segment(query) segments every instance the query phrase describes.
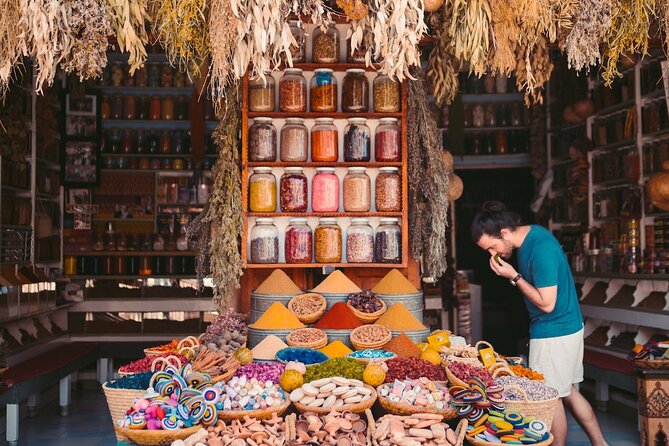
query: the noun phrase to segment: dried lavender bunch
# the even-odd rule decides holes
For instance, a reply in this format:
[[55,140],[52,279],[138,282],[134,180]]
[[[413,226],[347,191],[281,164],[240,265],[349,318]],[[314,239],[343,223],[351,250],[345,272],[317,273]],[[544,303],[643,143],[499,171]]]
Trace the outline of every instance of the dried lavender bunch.
[[588,70],[590,66],[596,65],[601,61],[600,47],[606,35],[607,30],[611,25],[613,4],[611,0],[580,0],[579,12],[575,19],[573,27],[566,40],[565,50],[567,55],[568,66],[578,71],[584,69]]
[[205,345],[217,340],[227,332],[234,332],[246,335],[248,330],[245,321],[245,315],[237,312],[230,307],[226,312],[218,316],[207,328],[201,339],[201,343]]

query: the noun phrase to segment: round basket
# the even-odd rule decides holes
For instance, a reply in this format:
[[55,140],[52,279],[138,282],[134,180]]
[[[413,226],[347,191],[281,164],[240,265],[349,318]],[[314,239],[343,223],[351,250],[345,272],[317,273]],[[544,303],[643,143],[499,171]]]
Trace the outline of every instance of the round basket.
[[254,419],[263,420],[272,418],[272,414],[276,413],[279,417],[283,415],[290,406],[291,402],[288,398],[280,405],[271,407],[266,409],[252,410],[218,410],[218,419],[225,421],[229,421],[242,419],[248,416],[249,418]]
[[[295,314],[300,321],[305,324],[311,324],[317,322],[325,313],[327,307],[327,303],[325,298],[321,295],[316,293],[304,293],[292,297],[288,303],[288,309]],[[299,299],[304,299],[317,300],[319,303],[319,309],[315,312],[310,314],[304,315],[300,315],[294,311],[294,306]]]
[[506,363],[501,362],[497,362],[489,367],[488,371],[494,379],[495,378],[506,375],[509,376],[516,376],[514,372],[510,369]]
[[385,313],[387,309],[387,305],[383,300],[379,298],[382,304],[382,308],[374,313],[369,313],[363,312],[355,308],[348,302],[347,303],[348,307],[359,320],[365,324],[372,324],[377,320]]
[[[116,426],[116,422],[124,417],[126,412],[135,401],[137,399],[143,397],[146,392],[145,390],[129,389],[119,389],[107,387],[107,383],[103,383],[102,387],[107,403],[113,424]],[[121,441],[124,439],[117,434],[117,440]]]
[[506,389],[513,389],[520,393],[524,399],[523,401],[513,401],[506,399],[505,404],[506,409],[522,413],[525,417],[533,417],[545,423],[550,432],[556,408],[559,401],[559,395],[547,400],[535,401],[529,400],[525,391],[521,388],[515,385],[505,386]]
[[[428,413],[440,415],[442,416],[444,420],[452,420],[457,418],[458,409],[450,405],[443,409],[438,409],[433,407],[417,406],[410,404],[398,403],[394,402],[387,398],[379,395],[378,399],[380,404],[386,412],[396,415],[411,415],[421,413]],[[383,384],[377,388],[379,389],[384,386],[388,386],[388,384]],[[446,387],[445,382],[442,386]]]
[[153,357],[168,353],[170,354],[174,354],[179,353],[175,350],[157,350],[156,347],[151,347],[143,350],[144,353],[146,357]]
[[385,357],[381,358],[362,358],[350,356],[352,354],[350,354],[345,357],[352,359],[354,359],[364,364],[368,364],[373,361],[376,362],[384,362],[388,360],[396,358],[397,356],[395,353],[391,352],[388,353],[392,353],[392,356]]
[[[500,444],[498,443],[494,443],[481,440],[477,439],[477,438],[466,435],[465,438],[471,445],[476,446],[495,446]],[[547,440],[533,444],[533,446],[550,446],[553,442],[553,435],[549,433],[549,437]]]
[[[322,348],[327,345],[328,341],[328,337],[326,333],[322,330],[315,328],[303,328],[291,332],[286,339],[288,346],[299,347],[303,347],[307,348],[318,349]],[[322,335],[319,340],[311,342],[301,342],[293,340],[293,336],[297,336],[298,332],[318,332]]]
[[647,359],[643,360],[635,360],[633,361],[635,369],[646,370],[662,370],[669,369],[669,359],[660,359],[652,360]]
[[386,328],[382,326],[375,326],[377,327],[381,327],[381,329],[385,330],[385,335],[380,339],[376,341],[372,342],[364,342],[359,340],[354,337],[362,331],[369,330],[370,325],[363,325],[352,330],[349,336],[350,340],[353,345],[357,350],[376,349],[380,348],[389,342],[392,338],[392,332]]
[[374,388],[364,383],[364,387],[371,390],[370,398],[359,403],[340,406],[336,408],[330,407],[326,408],[309,406],[301,404],[298,402],[293,403],[295,407],[300,413],[313,412],[319,415],[327,414],[335,409],[339,412],[348,411],[355,413],[362,413],[371,408],[377,399],[377,393]]
[[199,431],[203,427],[199,426],[173,430],[157,430],[135,429],[128,429],[117,426],[115,426],[116,434],[121,436],[141,446],[159,446],[168,445],[177,440],[184,440]]

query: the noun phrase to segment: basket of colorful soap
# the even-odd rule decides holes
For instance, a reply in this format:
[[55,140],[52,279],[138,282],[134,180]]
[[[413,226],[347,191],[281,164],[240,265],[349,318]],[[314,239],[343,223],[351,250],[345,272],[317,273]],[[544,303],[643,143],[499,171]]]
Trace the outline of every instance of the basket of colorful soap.
[[373,426],[371,437],[373,446],[390,445],[419,444],[426,446],[462,446],[467,428],[467,420],[460,420],[455,430],[445,423],[440,415],[429,413],[417,413],[404,416],[388,414],[378,419]]
[[318,321],[325,313],[327,305],[326,299],[322,295],[315,293],[306,293],[302,294],[299,294],[291,298],[287,306],[290,311],[294,313],[303,324],[312,324]]
[[432,381],[426,378],[415,379],[396,380],[393,382],[380,385],[377,389],[380,404],[386,412],[396,415],[431,414],[435,414],[445,420],[456,419],[458,410],[451,404],[451,400],[446,383]]
[[370,410],[366,409],[364,413],[340,412],[336,410],[327,413],[305,412],[296,417],[289,420],[290,444],[294,446],[319,444],[328,445],[368,445],[371,441],[371,434],[374,423],[374,419]]
[[349,336],[352,344],[357,350],[374,349],[380,348],[389,342],[392,338],[392,334],[390,330],[384,326],[373,324],[367,324],[356,328],[351,331]]
[[281,374],[281,364],[255,363],[248,366],[257,366],[255,374],[235,376],[229,380],[223,388],[221,394],[222,408],[218,413],[218,418],[227,421],[238,419],[250,418],[260,420],[269,419],[283,415],[291,404],[285,393],[278,384]]
[[467,429],[466,440],[474,446],[486,446],[504,444],[530,444],[540,446],[548,446],[553,443],[553,438],[549,431],[548,427],[543,421],[537,420],[532,417],[525,417],[519,412],[506,410],[502,411],[490,410],[484,417],[480,418],[478,422],[470,425]]
[[286,341],[288,346],[295,347],[301,347],[313,349],[319,349],[327,345],[328,341],[328,336],[324,331],[317,328],[302,328],[293,331],[288,335]]
[[[140,373],[127,375],[117,380],[105,382],[102,386],[112,421],[115,425],[120,420],[122,420],[129,407],[138,399],[144,396],[149,385],[153,373],[149,371]],[[121,436],[117,436],[118,441],[122,440]]]
[[387,304],[377,296],[370,290],[366,290],[359,292],[350,294],[348,298],[347,305],[358,319],[365,324],[372,324],[382,316],[387,311]]
[[541,382],[522,377],[502,376],[495,379],[499,385],[504,386],[504,392],[505,404],[507,409],[522,413],[526,416],[535,418],[544,422],[550,430],[556,408],[559,403],[559,394],[557,390],[551,387],[547,386]]

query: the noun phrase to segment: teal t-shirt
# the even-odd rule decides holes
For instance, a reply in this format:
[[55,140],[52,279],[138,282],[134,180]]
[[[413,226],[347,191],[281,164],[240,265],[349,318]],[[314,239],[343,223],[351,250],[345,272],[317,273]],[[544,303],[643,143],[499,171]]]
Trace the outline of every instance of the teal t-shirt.
[[580,309],[572,274],[566,257],[558,242],[552,234],[542,226],[531,225],[530,230],[522,244],[517,250],[519,271],[523,278],[536,288],[548,287],[557,285],[557,297],[556,304],[552,312],[546,314],[525,298],[525,303],[530,315],[530,337],[534,339],[564,336],[578,332],[583,326],[583,319]]

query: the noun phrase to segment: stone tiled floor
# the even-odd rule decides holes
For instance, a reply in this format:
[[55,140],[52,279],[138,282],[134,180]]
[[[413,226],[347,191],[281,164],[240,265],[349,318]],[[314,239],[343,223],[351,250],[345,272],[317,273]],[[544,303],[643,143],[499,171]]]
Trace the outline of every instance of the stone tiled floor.
[[[21,424],[19,445],[24,446],[113,446],[117,445],[104,396],[101,392],[87,390],[73,393],[70,417],[59,417],[57,407],[51,406],[42,409],[36,417],[23,420]],[[598,412],[597,416],[610,446],[639,446],[639,438],[637,430],[636,419],[624,419],[608,413]],[[568,446],[586,446],[590,444],[586,436],[574,419],[570,417],[569,423]]]

